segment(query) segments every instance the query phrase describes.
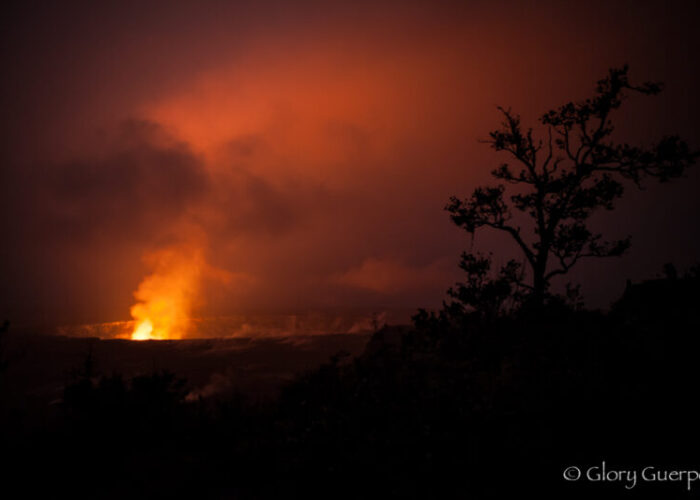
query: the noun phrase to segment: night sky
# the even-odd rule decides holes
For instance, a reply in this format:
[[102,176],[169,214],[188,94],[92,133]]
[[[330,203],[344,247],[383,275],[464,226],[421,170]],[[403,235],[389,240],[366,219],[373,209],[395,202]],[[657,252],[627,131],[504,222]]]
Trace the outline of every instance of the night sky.
[[[662,80],[666,90],[657,97],[632,97],[617,115],[617,139],[646,145],[665,133],[678,133],[696,148],[700,143],[700,73],[698,67],[700,3],[694,2],[343,2],[23,2],[3,8],[0,93],[2,104],[0,210],[0,315],[19,325],[48,325],[128,320],[136,298],[162,286],[177,286],[188,316],[207,316],[256,311],[437,307],[460,274],[457,264],[462,249],[494,250],[497,262],[518,254],[510,242],[498,235],[478,232],[474,240],[452,224],[443,208],[451,195],[468,196],[504,159],[479,141],[500,124],[497,106],[511,107],[533,126],[542,113],[569,100],[588,97],[609,67],[629,63],[632,80]],[[681,270],[700,260],[700,232],[697,221],[700,174],[696,166],[683,179],[637,192],[630,187],[615,212],[601,212],[594,224],[612,238],[632,235],[632,249],[625,258],[583,263],[570,278],[581,282],[588,305],[605,306],[622,292],[626,280],[651,278],[670,260]]]

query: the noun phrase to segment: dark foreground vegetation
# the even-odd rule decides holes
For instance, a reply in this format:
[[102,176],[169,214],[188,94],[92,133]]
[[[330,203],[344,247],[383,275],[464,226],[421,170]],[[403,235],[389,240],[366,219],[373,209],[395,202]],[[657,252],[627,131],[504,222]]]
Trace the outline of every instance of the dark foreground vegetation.
[[376,332],[363,354],[352,360],[341,354],[286,386],[277,399],[263,403],[236,396],[186,401],[187,382],[167,372],[126,380],[118,375],[92,377],[89,358],[75,381],[67,386],[56,417],[27,429],[9,407],[2,408],[3,488],[29,498],[41,493],[51,497],[126,498],[507,498],[522,494],[568,498],[676,498],[689,497],[685,483],[640,484],[628,491],[622,483],[566,483],[561,474],[569,465],[590,466],[605,461],[613,466],[697,467],[699,411],[695,401],[700,377],[698,327],[699,276],[697,272],[631,285],[610,313],[589,312],[553,303],[547,308],[488,318],[476,313],[445,309],[441,314],[417,314],[413,328],[385,327]]

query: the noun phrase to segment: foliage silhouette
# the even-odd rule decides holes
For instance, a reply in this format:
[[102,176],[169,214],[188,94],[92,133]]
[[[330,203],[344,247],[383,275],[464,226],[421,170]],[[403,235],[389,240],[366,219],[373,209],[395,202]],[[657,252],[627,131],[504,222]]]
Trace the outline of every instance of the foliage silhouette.
[[[601,459],[620,465],[688,466],[695,464],[700,440],[693,431],[700,414],[692,399],[700,374],[695,354],[700,346],[696,308],[700,295],[700,280],[697,269],[685,274],[669,272],[662,278],[631,285],[608,314],[564,309],[534,316],[498,315],[483,322],[478,315],[460,325],[441,315],[426,315],[411,329],[380,328],[362,355],[353,359],[340,355],[289,383],[276,400],[261,404],[241,397],[187,400],[186,383],[169,373],[156,373],[135,377],[84,375],[67,385],[58,413],[35,429],[3,428],[2,440],[14,460],[6,475],[11,480],[41,475],[42,480],[21,483],[28,496],[45,486],[50,497],[69,491],[73,498],[178,497],[255,499],[260,498],[507,498],[532,491],[540,498],[616,498],[627,492],[621,484],[566,483],[560,475],[568,465],[598,465]],[[681,484],[639,484],[633,498],[660,498],[685,493]]]
[[[629,94],[656,95],[662,90],[661,84],[652,82],[635,85],[628,80],[628,66],[610,69],[606,77],[598,82],[595,96],[580,102],[570,102],[544,114],[539,121],[548,131],[545,140],[535,139],[532,128],[524,129],[520,117],[509,109],[499,108],[505,118],[501,128],[492,132],[487,142],[495,151],[508,153],[518,167],[514,170],[508,162],[494,170],[491,175],[503,183],[493,186],[476,188],[470,197],[464,200],[452,196],[446,208],[454,223],[471,233],[483,228],[491,228],[506,233],[514,240],[529,266],[530,280],[526,284],[517,270],[517,262],[506,263],[506,273],[519,290],[526,289],[533,304],[540,305],[548,299],[551,280],[556,276],[564,275],[583,258],[620,256],[630,247],[630,237],[609,242],[590,228],[589,219],[597,209],[611,210],[623,193],[623,181],[630,181],[639,187],[646,178],[653,178],[662,182],[681,176],[699,155],[677,136],[665,136],[650,148],[643,148],[613,141],[612,113],[620,107]],[[471,286],[460,286],[453,298],[470,306],[475,298]],[[532,222],[532,237],[528,238],[513,213],[513,209],[525,216]],[[469,268],[483,258],[464,255],[461,266]],[[503,275],[497,283],[489,284],[489,289],[502,288]],[[506,185],[511,186],[512,192],[508,197]]]

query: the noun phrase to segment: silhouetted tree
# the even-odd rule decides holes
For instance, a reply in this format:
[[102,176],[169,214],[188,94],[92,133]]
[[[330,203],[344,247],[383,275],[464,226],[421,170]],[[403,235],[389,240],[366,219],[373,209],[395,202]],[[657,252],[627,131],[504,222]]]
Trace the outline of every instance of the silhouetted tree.
[[491,277],[492,260],[490,255],[473,254],[465,252],[461,256],[460,268],[466,273],[466,279],[448,290],[448,295],[456,301],[452,305],[452,313],[460,313],[471,312],[485,319],[490,319],[498,316],[505,309],[517,303],[520,298],[520,287],[523,277],[521,264],[513,259],[509,261],[499,269],[496,278]]
[[[653,96],[661,91],[661,84],[649,82],[636,86],[628,81],[628,67],[610,69],[607,77],[599,81],[595,96],[580,102],[570,102],[546,113],[539,120],[546,128],[547,134],[544,140],[535,139],[532,128],[524,129],[518,115],[499,107],[504,117],[501,129],[491,132],[487,141],[496,151],[509,153],[517,166],[515,170],[506,162],[491,173],[503,183],[493,186],[476,188],[470,197],[464,200],[452,197],[446,207],[455,223],[471,233],[485,226],[511,235],[523,254],[531,272],[531,282],[517,284],[526,287],[534,304],[542,304],[548,296],[551,278],[565,274],[583,258],[620,256],[630,247],[630,237],[609,242],[589,228],[588,219],[599,208],[613,210],[615,201],[623,194],[623,180],[630,180],[640,188],[643,178],[655,178],[662,182],[682,175],[699,155],[677,136],[667,136],[651,147],[645,148],[614,142],[611,137],[614,130],[611,115],[631,92]],[[513,209],[527,216],[533,223],[533,235],[528,238],[513,217]],[[467,257],[462,266],[478,263],[478,257]],[[514,186],[514,192],[506,197],[506,184]]]

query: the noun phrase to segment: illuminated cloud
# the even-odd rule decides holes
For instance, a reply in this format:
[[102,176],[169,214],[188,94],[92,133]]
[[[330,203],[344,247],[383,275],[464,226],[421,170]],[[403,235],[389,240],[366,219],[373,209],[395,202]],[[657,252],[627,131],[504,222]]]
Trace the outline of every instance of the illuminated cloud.
[[434,289],[445,283],[450,275],[448,263],[442,261],[434,262],[424,267],[409,267],[395,261],[372,258],[367,258],[358,267],[350,269],[334,277],[335,282],[345,285],[382,293],[393,293],[408,290],[417,290]]

